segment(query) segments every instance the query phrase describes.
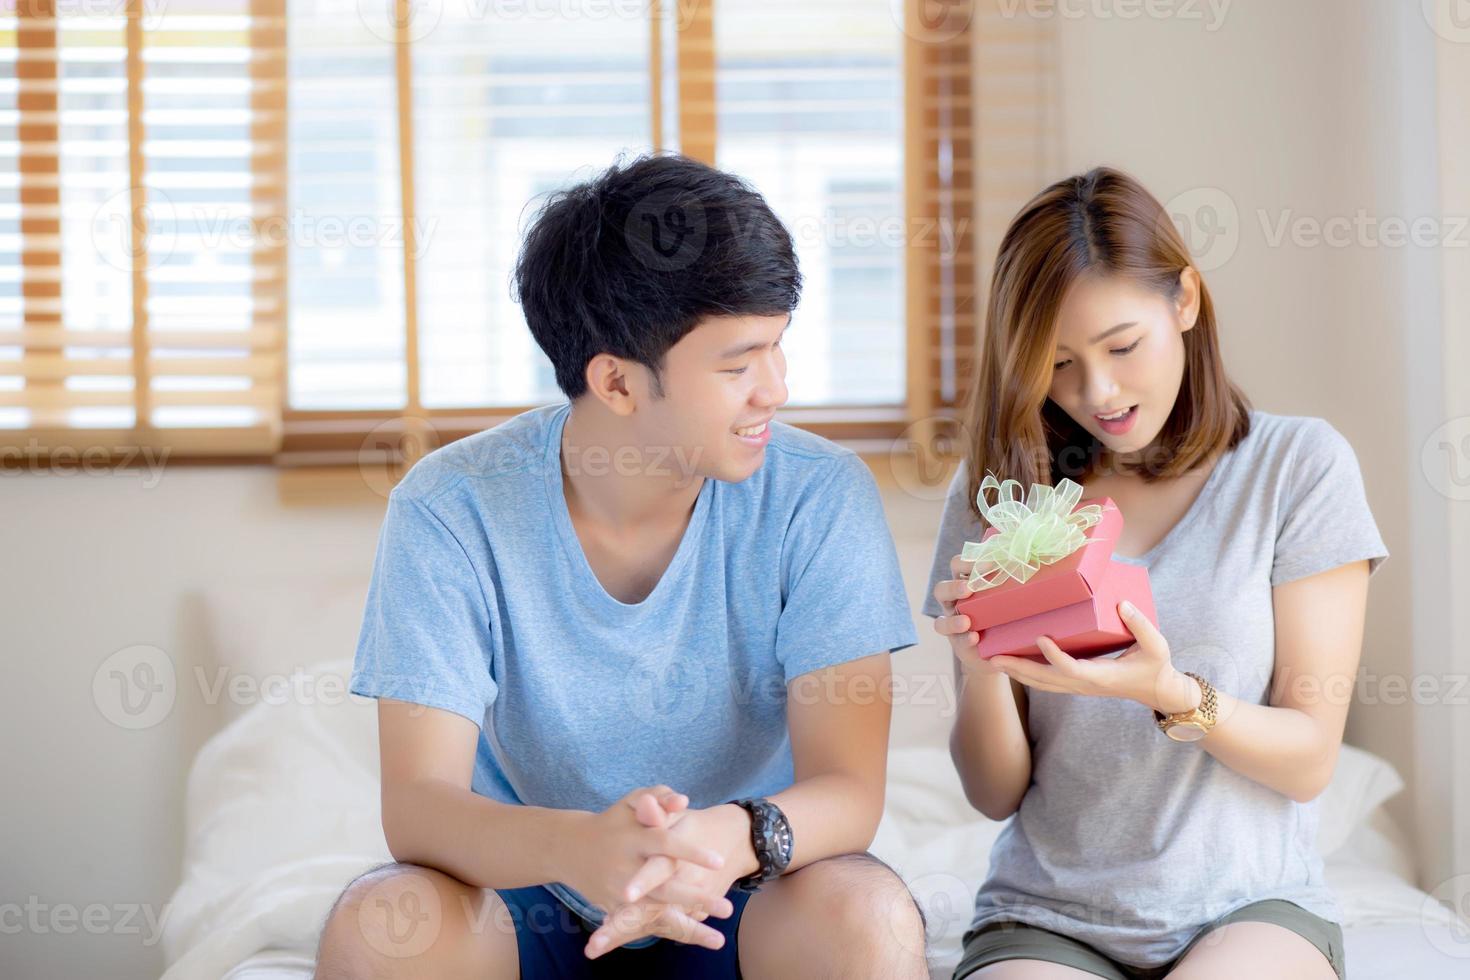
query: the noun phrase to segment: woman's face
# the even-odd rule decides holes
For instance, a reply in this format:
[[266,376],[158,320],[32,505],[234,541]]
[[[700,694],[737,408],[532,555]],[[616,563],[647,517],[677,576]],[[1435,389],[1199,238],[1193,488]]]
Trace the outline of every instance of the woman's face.
[[1049,398],[1102,443],[1111,454],[1122,456],[1138,453],[1154,441],[1172,411],[1182,381],[1185,359],[1183,333],[1194,326],[1199,306],[1199,277],[1193,268],[1183,270],[1178,302],[1121,276],[1084,276],[1073,285],[1060,308]]

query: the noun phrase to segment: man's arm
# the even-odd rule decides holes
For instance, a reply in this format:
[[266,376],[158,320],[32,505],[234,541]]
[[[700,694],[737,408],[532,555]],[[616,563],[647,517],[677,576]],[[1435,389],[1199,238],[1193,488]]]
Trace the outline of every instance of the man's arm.
[[[616,906],[633,874],[655,855],[692,862],[708,870],[719,868],[725,859],[703,843],[676,836],[668,826],[647,827],[636,817],[638,803],[668,805],[678,795],[666,786],[637,789],[602,813],[501,803],[472,792],[471,781],[479,734],[475,723],[456,713],[380,697],[379,714],[383,828],[395,860],[437,868],[475,887],[512,888],[562,880],[604,909]],[[695,884],[677,883],[676,899],[715,908],[725,903],[723,890],[711,893]],[[718,942],[718,932],[687,923],[702,942]]]
[[789,871],[829,856],[866,850],[874,838],[884,810],[887,756],[892,708],[891,654],[884,652],[794,678],[788,685],[788,720],[794,763],[795,784],[770,798],[785,813],[792,828],[795,846]]
[[470,719],[448,711],[381,697],[378,708],[381,773],[382,822],[389,849],[395,860],[437,868],[476,887],[515,888],[563,879],[566,868],[560,866],[567,849],[556,845],[567,837],[575,820],[586,813],[500,803],[473,792],[470,786],[480,730]]

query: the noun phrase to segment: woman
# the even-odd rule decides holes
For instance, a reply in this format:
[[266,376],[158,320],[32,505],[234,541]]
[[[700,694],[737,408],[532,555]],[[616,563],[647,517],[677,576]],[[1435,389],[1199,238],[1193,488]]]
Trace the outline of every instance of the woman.
[[[966,456],[946,502],[925,611],[952,644],[962,695],[950,747],[969,801],[993,820],[1011,816],[996,843],[955,978],[1343,977],[1341,917],[1315,848],[1316,798],[1329,781],[1341,739],[1360,652],[1368,579],[1387,555],[1366,501],[1356,457],[1344,438],[1323,420],[1254,411],[1224,372],[1210,295],[1161,204],[1128,175],[1103,167],[1048,187],[1018,213],[999,248],[983,349],[968,408]],[[1111,497],[1125,520],[1114,556],[1148,568],[1159,625],[1119,606],[1137,644],[1115,655],[1075,660],[1041,637],[1041,657],[977,657],[978,635],[954,608],[971,567],[956,556],[985,530],[974,498],[986,472],[1027,485],[1073,478],[1089,497]]]

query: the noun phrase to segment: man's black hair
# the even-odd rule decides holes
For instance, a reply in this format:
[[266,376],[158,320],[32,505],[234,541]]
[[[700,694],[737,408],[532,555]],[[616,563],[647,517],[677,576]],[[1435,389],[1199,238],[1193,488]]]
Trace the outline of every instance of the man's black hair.
[[656,155],[618,163],[588,181],[553,194],[532,221],[514,272],[514,290],[533,336],[554,366],[557,384],[570,400],[586,393],[585,367],[595,355],[606,352],[645,365],[654,375],[654,397],[663,397],[660,373],[666,352],[707,316],[786,315],[796,307],[802,285],[791,236],[761,196],[740,178],[681,155]]

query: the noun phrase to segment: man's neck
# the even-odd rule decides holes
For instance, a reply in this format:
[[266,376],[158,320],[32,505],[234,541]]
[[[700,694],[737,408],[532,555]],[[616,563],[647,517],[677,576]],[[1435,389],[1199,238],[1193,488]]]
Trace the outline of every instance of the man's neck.
[[687,476],[672,452],[659,455],[629,436],[624,425],[589,406],[580,410],[573,406],[563,430],[559,455],[567,504],[574,512],[613,529],[627,529],[684,520],[692,510],[703,485],[703,477]]

